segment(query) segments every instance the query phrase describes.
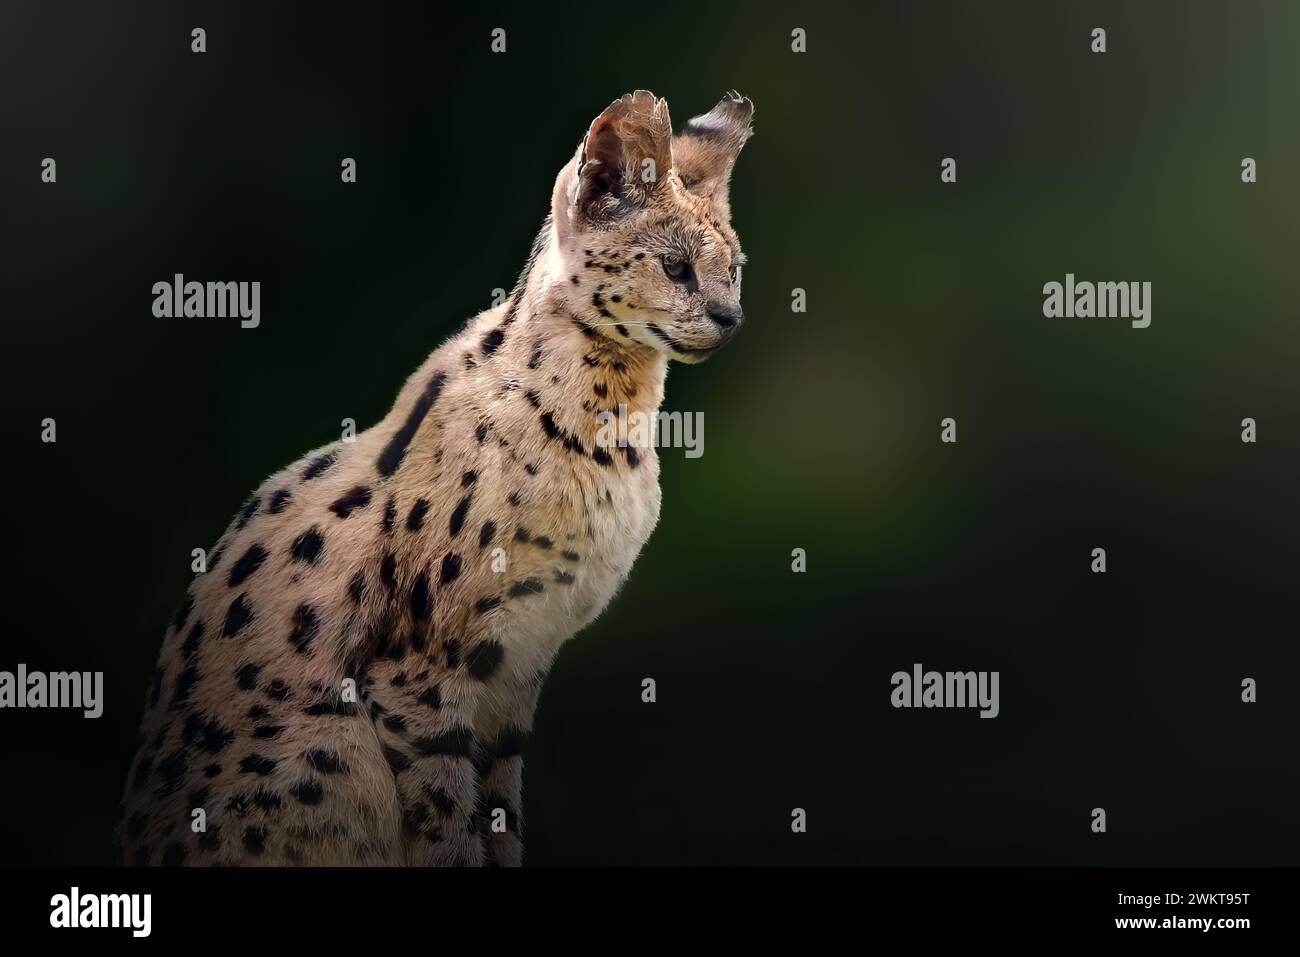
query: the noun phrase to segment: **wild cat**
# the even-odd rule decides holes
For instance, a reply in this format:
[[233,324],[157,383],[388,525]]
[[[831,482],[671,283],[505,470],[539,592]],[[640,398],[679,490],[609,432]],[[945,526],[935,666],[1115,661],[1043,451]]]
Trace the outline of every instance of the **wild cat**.
[[520,865],[522,757],[543,679],[560,645],[599,615],[627,575],[660,515],[659,463],[653,446],[602,442],[601,412],[658,413],[669,360],[698,363],[729,341],[740,325],[740,246],[730,223],[729,182],[735,159],[751,134],[752,102],[733,93],[674,135],[666,102],[640,90],[619,99],[597,116],[554,184],[549,213],[509,300],[474,317],[415,371],[382,421],[353,440],[320,448],[264,481],[216,545],[205,572],[197,575],[166,633],[115,832],[123,861],[130,864]]

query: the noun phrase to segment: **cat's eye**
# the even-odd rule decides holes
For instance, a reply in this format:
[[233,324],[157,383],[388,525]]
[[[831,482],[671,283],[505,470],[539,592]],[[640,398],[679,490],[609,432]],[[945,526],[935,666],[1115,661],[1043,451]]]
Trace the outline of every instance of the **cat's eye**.
[[685,261],[679,258],[665,255],[662,259],[663,270],[667,276],[675,281],[681,281],[689,277],[689,266]]

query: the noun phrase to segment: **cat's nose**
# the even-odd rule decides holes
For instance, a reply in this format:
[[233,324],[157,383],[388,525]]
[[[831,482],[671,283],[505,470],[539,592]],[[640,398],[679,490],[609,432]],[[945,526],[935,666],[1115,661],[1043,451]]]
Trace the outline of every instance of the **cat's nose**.
[[732,305],[717,303],[711,303],[708,307],[709,318],[722,329],[730,334],[743,322],[743,312],[739,305]]

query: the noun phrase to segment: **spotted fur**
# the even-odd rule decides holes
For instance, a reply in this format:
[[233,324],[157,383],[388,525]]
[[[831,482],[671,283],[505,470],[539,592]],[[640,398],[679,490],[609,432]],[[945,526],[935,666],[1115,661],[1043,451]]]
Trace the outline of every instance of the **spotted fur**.
[[748,136],[752,104],[733,94],[673,136],[666,103],[641,90],[617,100],[598,116],[555,184],[551,211],[509,301],[479,315],[433,353],[405,385],[385,419],[354,439],[315,450],[262,483],[211,552],[210,567],[196,577],[166,632],[115,832],[122,859],[129,864],[501,864],[521,863],[521,761],[544,677],[560,644],[600,614],[626,576],[659,515],[658,462],[654,448],[604,447],[597,440],[599,410],[658,411],[669,359],[698,363],[729,338],[739,324],[739,245],[729,222],[728,182],[735,158]]

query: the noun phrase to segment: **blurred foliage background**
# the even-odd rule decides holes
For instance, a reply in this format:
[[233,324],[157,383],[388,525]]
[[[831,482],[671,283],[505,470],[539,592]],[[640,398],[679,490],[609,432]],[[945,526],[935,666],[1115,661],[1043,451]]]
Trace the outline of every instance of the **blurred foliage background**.
[[[344,416],[372,425],[425,354],[516,277],[546,209],[553,178],[598,110],[634,87],[667,96],[678,126],[735,86],[756,102],[755,132],[733,180],[734,219],[747,251],[744,334],[712,362],[671,372],[665,408],[705,413],[704,457],[663,452],[664,515],[627,585],[602,618],[562,651],[543,696],[525,771],[527,857],[532,864],[1007,863],[1295,863],[1300,846],[1297,806],[1297,287],[1300,8],[1286,3],[1024,3],[672,4],[565,11],[539,4],[444,13],[431,6],[17,3],[0,11],[0,182],[7,369],[2,379],[9,569],[0,668],[103,670],[107,711],[95,722],[69,712],[0,712],[6,786],[0,793],[0,861],[108,863],[110,827],[163,627],[187,585],[191,548],[212,542],[260,478],[336,434]],[[235,321],[154,319],[150,286],[173,275],[263,281],[262,327],[242,332]],[[1000,670],[1002,715],[891,709],[889,676],[917,662],[941,670]],[[1153,324],[1043,318],[1041,285],[1069,272],[1082,279],[1152,281]],[[359,184],[339,184],[341,157],[358,159]],[[958,419],[958,445],[939,444],[942,417]],[[58,185],[38,182],[42,157],[58,159]],[[1089,574],[1090,550],[1108,549],[1109,573]],[[1258,445],[1238,441],[1243,416],[1259,421]],[[58,445],[38,442],[43,417],[58,419]],[[1244,676],[1259,680],[1259,703],[1239,703]],[[1109,833],[1090,833],[1091,808],[1108,809]],[[1240,183],[1242,157],[1258,159],[1259,183]],[[508,53],[489,53],[489,31],[506,27]],[[658,680],[658,704],[640,703],[641,678]],[[958,159],[958,183],[939,183],[944,156]],[[189,52],[192,27],[208,30],[208,53]],[[793,807],[808,810],[809,833],[790,833]],[[1094,26],[1108,29],[1108,53],[1089,52]],[[792,28],[807,29],[808,53],[790,52]],[[807,289],[808,313],[790,312],[792,288]],[[808,573],[791,573],[792,548],[808,550]]]

